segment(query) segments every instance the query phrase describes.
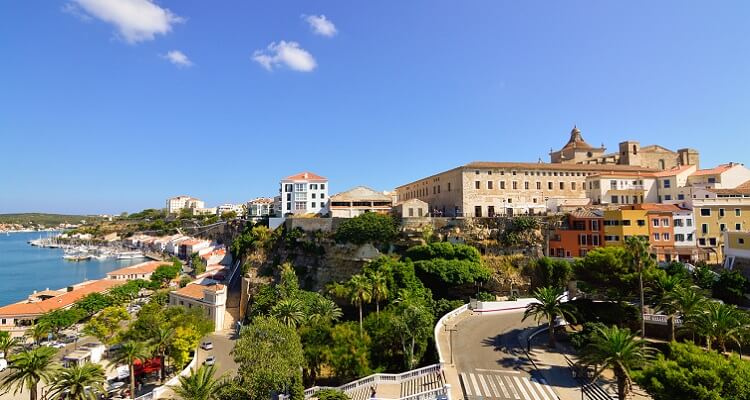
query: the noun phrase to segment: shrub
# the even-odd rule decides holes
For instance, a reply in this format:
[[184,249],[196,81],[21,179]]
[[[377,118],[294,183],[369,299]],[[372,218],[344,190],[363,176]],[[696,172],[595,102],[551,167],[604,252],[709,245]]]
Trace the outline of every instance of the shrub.
[[347,220],[340,224],[335,233],[335,240],[342,243],[365,244],[363,243],[386,244],[393,240],[397,236],[397,231],[395,222],[391,216],[377,213],[366,213]]

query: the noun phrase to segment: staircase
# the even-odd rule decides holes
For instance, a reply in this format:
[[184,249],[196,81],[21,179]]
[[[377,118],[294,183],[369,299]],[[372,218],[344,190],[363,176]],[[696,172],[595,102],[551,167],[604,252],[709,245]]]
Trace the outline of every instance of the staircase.
[[418,394],[427,391],[440,388],[444,386],[442,374],[439,370],[428,374],[423,375],[401,382],[401,392],[400,397],[402,398]]

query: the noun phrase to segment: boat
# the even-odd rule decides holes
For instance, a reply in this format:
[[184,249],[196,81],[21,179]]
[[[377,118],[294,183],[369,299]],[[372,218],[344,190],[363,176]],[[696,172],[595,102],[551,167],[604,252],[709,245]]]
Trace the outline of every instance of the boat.
[[124,251],[116,254],[116,258],[119,260],[127,259],[131,259],[144,258],[145,256],[142,252],[138,251]]

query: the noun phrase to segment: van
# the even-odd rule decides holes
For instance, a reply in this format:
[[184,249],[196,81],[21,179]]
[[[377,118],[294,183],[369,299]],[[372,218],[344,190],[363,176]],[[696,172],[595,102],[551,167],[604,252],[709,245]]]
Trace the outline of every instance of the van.
[[8,368],[7,367],[8,365],[7,360],[3,359],[0,359],[0,371],[3,371]]

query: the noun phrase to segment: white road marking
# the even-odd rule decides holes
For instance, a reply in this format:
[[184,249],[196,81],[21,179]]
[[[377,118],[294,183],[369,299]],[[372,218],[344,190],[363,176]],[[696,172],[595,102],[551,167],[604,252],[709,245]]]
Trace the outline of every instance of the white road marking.
[[559,399],[558,395],[557,395],[553,389],[549,386],[544,378],[539,378],[539,380],[538,380],[545,390],[550,394],[552,399]]
[[480,382],[485,394],[486,394],[486,397],[491,397],[492,394],[491,394],[482,374],[477,374],[478,379]]
[[527,387],[535,400],[540,400],[540,399],[533,387],[531,383],[528,379],[524,378],[522,381]]
[[542,385],[534,378],[531,379],[533,386],[534,386],[545,400],[551,400],[547,395],[547,394]]
[[477,371],[488,372],[497,372],[505,374],[518,374],[522,373],[520,371],[510,370],[501,370],[487,369],[483,369],[478,368],[474,369]]
[[499,382],[499,384],[505,398],[510,398],[510,395],[503,381],[501,376],[497,375],[496,377]]
[[[513,393],[513,397],[516,399],[520,399],[519,395],[513,382],[514,378],[516,380],[519,378],[515,377],[506,376],[505,378],[506,378],[509,384],[509,387]],[[524,397],[526,397],[525,394]]]
[[469,374],[474,388],[476,395],[481,396],[482,394],[478,385],[475,377],[473,373],[471,373]]
[[468,396],[472,396],[473,395],[470,388],[469,381],[468,381],[466,376],[465,373],[461,373],[461,378],[464,384],[464,388],[467,393]]
[[522,381],[524,378],[519,379],[518,377],[513,377],[517,387],[523,396],[524,399],[529,400],[531,399],[524,388]]
[[492,375],[488,375],[490,376],[487,376],[487,380],[495,396],[499,398],[500,396],[495,384],[494,379],[492,379]]

